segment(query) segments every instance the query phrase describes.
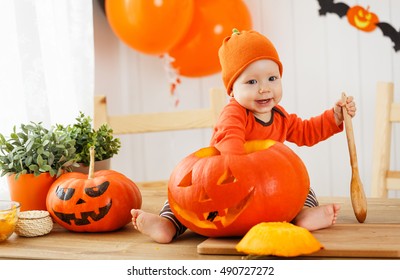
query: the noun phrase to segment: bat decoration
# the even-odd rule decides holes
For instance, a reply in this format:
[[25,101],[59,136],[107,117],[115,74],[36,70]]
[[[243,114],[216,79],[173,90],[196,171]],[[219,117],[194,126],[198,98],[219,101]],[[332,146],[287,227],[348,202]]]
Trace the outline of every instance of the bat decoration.
[[328,13],[332,13],[336,14],[341,18],[346,15],[350,7],[347,4],[343,3],[334,3],[334,0],[318,0],[320,7],[319,14],[322,16],[327,14]]
[[337,3],[333,0],[318,0],[320,6],[319,13],[321,16],[325,16],[327,13],[331,13],[336,14],[341,18],[346,16],[349,23],[353,26],[358,29],[366,32],[370,32],[374,31],[377,27],[382,30],[383,35],[391,39],[393,43],[393,47],[396,52],[400,50],[400,29],[396,30],[393,26],[388,23],[384,22],[380,22],[378,16],[374,13],[370,12],[368,6],[366,9],[358,5],[351,7],[346,4],[341,2]]

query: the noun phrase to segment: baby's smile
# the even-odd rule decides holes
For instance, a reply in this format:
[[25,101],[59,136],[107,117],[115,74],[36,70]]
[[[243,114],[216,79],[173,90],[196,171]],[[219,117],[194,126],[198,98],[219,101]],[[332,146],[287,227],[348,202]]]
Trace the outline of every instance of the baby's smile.
[[269,104],[272,100],[272,98],[267,98],[269,99],[262,99],[256,100],[257,103],[261,105],[265,105]]

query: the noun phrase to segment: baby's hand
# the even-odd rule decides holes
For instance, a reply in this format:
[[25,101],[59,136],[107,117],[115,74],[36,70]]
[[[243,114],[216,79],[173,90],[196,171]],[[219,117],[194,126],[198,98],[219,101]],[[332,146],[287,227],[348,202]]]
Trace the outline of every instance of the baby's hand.
[[352,96],[348,96],[346,100],[346,104],[345,104],[340,100],[339,100],[335,103],[334,110],[334,114],[335,120],[337,125],[340,125],[343,121],[344,119],[342,109],[343,106],[346,106],[347,112],[352,118],[355,116],[356,112],[356,106]]

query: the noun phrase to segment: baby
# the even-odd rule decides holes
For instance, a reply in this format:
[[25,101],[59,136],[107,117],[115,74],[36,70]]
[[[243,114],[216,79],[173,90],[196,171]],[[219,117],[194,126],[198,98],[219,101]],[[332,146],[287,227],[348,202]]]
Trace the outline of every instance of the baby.
[[[343,120],[342,107],[345,106],[350,116],[355,117],[356,108],[353,98],[349,96],[344,105],[339,99],[332,108],[319,115],[308,120],[302,120],[295,114],[290,114],[279,104],[283,96],[283,92],[281,80],[283,67],[275,47],[269,39],[255,31],[245,31],[239,32],[235,29],[233,34],[229,37],[225,38],[219,51],[219,57],[222,70],[222,77],[227,93],[232,97],[221,113],[215,126],[210,145],[215,147],[223,154],[244,154],[244,143],[249,140],[264,139],[271,139],[281,142],[289,141],[300,146],[311,146],[330,137],[335,134],[343,131]],[[167,200],[159,215],[142,211],[138,209],[132,209],[132,223],[138,231],[149,236],[155,241],[161,243],[170,243],[187,229],[174,217]],[[302,209],[291,222],[312,231],[328,227],[335,223],[340,206],[334,203],[320,206],[313,190],[311,188]]]

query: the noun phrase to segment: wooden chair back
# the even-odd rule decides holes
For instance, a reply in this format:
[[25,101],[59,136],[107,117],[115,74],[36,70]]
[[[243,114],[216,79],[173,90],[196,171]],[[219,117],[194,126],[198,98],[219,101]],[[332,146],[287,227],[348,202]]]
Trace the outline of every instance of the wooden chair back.
[[187,110],[168,112],[149,113],[122,115],[109,115],[107,109],[107,101],[106,96],[96,95],[94,98],[94,126],[96,129],[104,123],[108,123],[113,130],[113,133],[117,135],[124,134],[144,133],[166,131],[183,130],[201,128],[212,128],[214,125],[222,109],[226,104],[227,100],[227,96],[225,92],[222,88],[212,88],[210,91],[210,107],[205,109]]
[[[107,101],[106,96],[95,95],[94,99],[94,128],[96,129],[106,122],[112,128],[114,135],[148,133],[153,132],[170,131],[196,129],[205,128],[213,128],[223,108],[227,103],[227,95],[224,89],[220,88],[212,88],[209,93],[210,97],[210,105],[208,108],[192,110],[186,110],[170,112],[146,113],[138,114],[116,115],[109,115],[107,108]],[[159,186],[166,185],[167,181],[135,182],[140,186]]]
[[391,170],[390,166],[391,160],[391,155],[392,126],[396,123],[400,123],[400,103],[394,103],[394,85],[390,82],[380,82],[377,84],[376,101],[374,139],[372,173],[372,179],[371,188],[373,197],[378,197],[387,198],[389,190],[400,190],[400,171]]

